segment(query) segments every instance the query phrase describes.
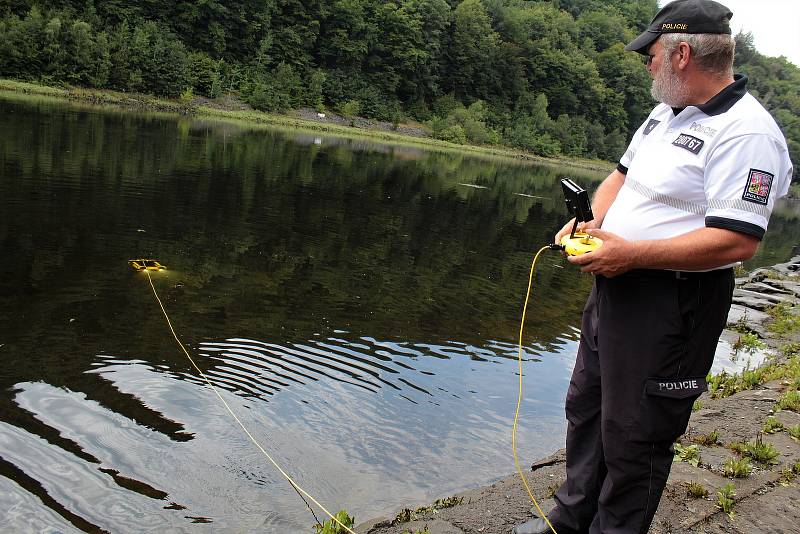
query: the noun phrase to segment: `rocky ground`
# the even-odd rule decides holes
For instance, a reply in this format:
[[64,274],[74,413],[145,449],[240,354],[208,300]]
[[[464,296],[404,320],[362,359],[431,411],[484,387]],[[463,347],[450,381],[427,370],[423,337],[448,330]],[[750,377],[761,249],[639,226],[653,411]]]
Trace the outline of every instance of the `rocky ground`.
[[[666,489],[650,531],[655,534],[684,533],[800,533],[800,442],[789,435],[788,428],[800,426],[800,414],[789,409],[778,410],[775,403],[791,388],[797,389],[797,373],[789,380],[785,365],[790,361],[786,350],[787,344],[800,342],[800,332],[791,328],[776,334],[770,325],[776,320],[765,312],[778,303],[786,303],[786,317],[796,317],[800,295],[800,259],[800,255],[788,263],[757,271],[738,279],[728,326],[723,337],[735,343],[745,331],[755,335],[775,353],[774,361],[763,365],[758,385],[723,376],[715,396],[711,391],[701,396],[678,449],[686,451],[686,460],[674,462]],[[464,534],[509,534],[514,526],[530,517],[531,503],[517,474],[512,474],[489,486],[466,492],[414,511],[405,509],[394,520],[382,518],[359,525],[355,530],[360,534]],[[533,464],[526,478],[545,511],[553,506],[552,493],[565,479],[563,450]],[[745,478],[732,478],[725,470],[726,461],[747,457],[742,444],[755,445],[758,440],[773,447],[778,454],[771,464],[750,460],[753,472]],[[735,494],[728,514],[720,508],[718,492],[730,484]],[[746,388],[727,397],[718,394],[727,387],[732,390]],[[768,420],[781,431],[764,433]],[[689,496],[690,484],[701,496]]]

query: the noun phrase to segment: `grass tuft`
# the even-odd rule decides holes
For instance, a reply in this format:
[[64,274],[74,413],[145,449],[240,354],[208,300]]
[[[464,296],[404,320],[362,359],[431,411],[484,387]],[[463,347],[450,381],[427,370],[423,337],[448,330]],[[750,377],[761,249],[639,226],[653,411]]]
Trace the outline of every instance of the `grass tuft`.
[[699,436],[694,439],[695,442],[701,445],[708,446],[712,446],[718,443],[719,437],[719,433],[716,429],[708,434]]
[[784,393],[778,400],[775,406],[776,409],[784,409],[796,412],[800,412],[800,391],[796,390],[791,390]]
[[788,381],[791,392],[800,389],[800,344],[792,343],[784,345],[781,349],[785,361],[777,363],[774,358],[755,369],[746,368],[740,373],[730,374],[724,371],[716,375],[708,374],[707,379],[711,398],[723,398],[741,391],[753,389],[769,381],[778,380]]
[[390,524],[392,526],[417,520],[424,515],[461,504],[463,501],[463,497],[455,497],[451,497],[442,499],[438,499],[430,506],[425,506],[412,510],[407,508],[403,510],[394,518]]
[[746,332],[748,333],[741,334],[737,340],[732,346],[733,349],[736,355],[742,352],[750,355],[754,354],[758,351],[766,348],[766,344],[759,339],[758,335],[752,332]]
[[717,492],[718,499],[717,506],[732,520],[735,515],[733,509],[735,493],[734,484],[729,483]]
[[745,450],[744,454],[760,464],[767,465],[778,464],[776,458],[780,455],[771,443],[764,443],[762,439],[762,434],[759,433],[754,442],[748,442],[745,446]]
[[746,457],[741,459],[730,458],[723,464],[723,473],[725,477],[742,478],[747,478],[752,472],[753,468],[748,459]]
[[687,485],[687,495],[692,498],[697,499],[701,498],[705,498],[709,495],[709,491],[700,483],[692,482]]
[[[315,532],[317,534],[344,534],[348,531],[332,519],[330,519],[321,525],[318,524],[314,526]],[[352,528],[354,524],[354,517],[349,516],[346,510],[343,509],[335,514],[335,518],[343,525],[349,528]]]
[[787,486],[791,485],[796,477],[796,474],[792,468],[785,468],[780,472],[780,476],[778,482],[782,486]]
[[731,450],[740,454],[743,455],[746,453],[746,444],[741,442],[731,442],[727,447]]
[[784,425],[779,421],[773,417],[768,417],[763,429],[763,432],[769,434],[774,434],[783,430],[784,430]]
[[800,330],[800,316],[795,312],[794,308],[787,303],[779,303],[768,310],[768,314],[772,317],[773,320],[768,327],[770,331],[780,335],[786,335],[791,334]]
[[684,461],[695,467],[698,467],[700,459],[699,445],[691,445],[685,446],[679,443],[674,443],[674,453],[673,462],[677,462]]

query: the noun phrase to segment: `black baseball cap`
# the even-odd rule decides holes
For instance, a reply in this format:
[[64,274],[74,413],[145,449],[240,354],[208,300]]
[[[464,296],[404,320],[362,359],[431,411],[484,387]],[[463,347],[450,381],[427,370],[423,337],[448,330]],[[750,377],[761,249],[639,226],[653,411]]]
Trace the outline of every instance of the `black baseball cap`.
[[662,8],[655,16],[646,30],[624,48],[626,50],[646,54],[649,46],[663,33],[718,34],[731,34],[730,21],[733,15],[727,7],[713,0],[674,0]]

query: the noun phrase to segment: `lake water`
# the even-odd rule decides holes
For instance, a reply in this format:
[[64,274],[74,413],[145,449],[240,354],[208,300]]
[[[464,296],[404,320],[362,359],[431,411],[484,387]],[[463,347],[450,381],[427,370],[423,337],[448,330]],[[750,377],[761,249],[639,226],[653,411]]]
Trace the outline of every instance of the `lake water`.
[[[175,343],[144,275],[129,268],[128,259],[152,256],[169,268],[151,276],[175,327],[189,352],[257,440],[305,490],[332,511],[346,507],[358,522],[493,481],[513,471],[510,436],[517,391],[517,341],[520,313],[532,255],[566,219],[558,178],[570,177],[590,189],[602,176],[584,172],[273,129],[111,111],[6,95],[0,98],[0,404],[0,523],[12,531],[312,532],[313,519],[299,497],[242,432]],[[524,343],[526,388],[518,437],[521,461],[528,462],[564,445],[563,400],[576,350],[580,312],[592,282],[554,252],[546,252],[537,270]],[[796,206],[785,203],[773,218],[771,231],[752,267],[787,260],[799,238]]]

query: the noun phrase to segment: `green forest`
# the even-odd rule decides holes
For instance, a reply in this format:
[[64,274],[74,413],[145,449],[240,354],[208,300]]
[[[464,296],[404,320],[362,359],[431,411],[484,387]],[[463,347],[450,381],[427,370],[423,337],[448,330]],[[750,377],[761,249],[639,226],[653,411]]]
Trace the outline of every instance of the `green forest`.
[[[463,144],[504,145],[546,156],[562,155],[617,160],[631,135],[651,109],[650,80],[639,55],[623,51],[623,45],[644,28],[657,10],[656,0],[329,0],[207,0],[163,2],[154,0],[0,0],[0,78],[151,94],[173,98],[199,96],[214,98],[233,93],[258,110],[281,112],[303,106],[397,123],[415,120],[424,124],[435,138]],[[736,71],[750,76],[749,88],[776,117],[788,139],[793,160],[800,161],[800,69],[783,58],[769,58],[757,52],[750,34],[739,34],[737,38]]]

